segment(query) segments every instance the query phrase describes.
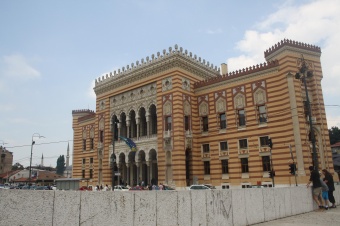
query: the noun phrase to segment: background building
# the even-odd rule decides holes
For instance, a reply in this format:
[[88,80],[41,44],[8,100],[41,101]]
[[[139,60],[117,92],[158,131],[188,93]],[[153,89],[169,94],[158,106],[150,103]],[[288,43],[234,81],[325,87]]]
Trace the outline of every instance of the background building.
[[13,160],[13,153],[7,150],[6,149],[5,147],[1,146],[0,147],[0,174],[6,173],[11,171],[12,170]]
[[[181,188],[197,183],[205,183],[224,188],[235,187],[245,187],[258,184],[273,184],[268,172],[273,168],[275,172],[275,184],[284,186],[295,183],[295,178],[290,174],[288,165],[294,160],[297,164],[298,183],[305,183],[309,177],[308,167],[313,164],[313,146],[308,114],[306,89],[303,80],[294,78],[295,73],[299,71],[303,65],[311,72],[306,80],[307,93],[311,103],[312,121],[317,156],[320,168],[326,168],[334,173],[321,85],[323,75],[320,61],[321,49],[315,46],[289,40],[284,40],[264,52],[266,62],[236,71],[230,73],[226,64],[222,64],[220,69],[205,60],[178,46],[128,65],[119,70],[97,79],[94,90],[96,94],[96,112],[89,110],[76,110],[72,112],[74,133],[73,178],[83,178],[82,183],[94,185],[98,184],[125,183],[132,185],[140,183],[164,183]],[[268,144],[271,139],[273,146],[271,152]]]

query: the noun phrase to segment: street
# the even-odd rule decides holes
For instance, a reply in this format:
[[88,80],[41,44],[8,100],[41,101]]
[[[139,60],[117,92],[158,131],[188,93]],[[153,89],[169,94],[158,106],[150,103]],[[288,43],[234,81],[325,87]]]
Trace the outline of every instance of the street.
[[276,220],[258,224],[254,224],[257,226],[268,226],[283,225],[288,226],[292,225],[296,226],[317,225],[338,226],[340,225],[340,206],[336,207],[338,208],[334,208],[327,210],[320,210],[322,211],[317,210],[312,212],[307,213],[289,217]]

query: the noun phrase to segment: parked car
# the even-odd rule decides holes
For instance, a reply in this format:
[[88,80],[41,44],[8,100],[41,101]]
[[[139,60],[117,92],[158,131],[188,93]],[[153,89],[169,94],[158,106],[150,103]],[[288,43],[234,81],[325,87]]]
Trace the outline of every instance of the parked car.
[[128,190],[130,191],[144,191],[143,187],[142,186],[138,186],[138,185],[134,187],[132,187]]
[[206,186],[210,188],[211,189],[216,189],[216,187],[211,185],[212,184],[203,184]]
[[205,185],[191,185],[189,189],[190,190],[211,190],[211,188]]
[[129,188],[125,186],[121,185],[116,185],[118,186],[114,186],[114,191],[129,191]]
[[36,186],[34,190],[51,190],[46,186]]
[[175,190],[175,189],[167,185],[163,185],[163,190]]

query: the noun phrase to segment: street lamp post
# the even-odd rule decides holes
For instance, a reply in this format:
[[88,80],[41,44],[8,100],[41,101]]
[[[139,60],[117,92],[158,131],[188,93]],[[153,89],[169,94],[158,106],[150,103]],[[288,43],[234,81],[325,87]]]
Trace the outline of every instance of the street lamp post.
[[42,136],[38,133],[34,133],[32,136],[31,149],[30,159],[29,174],[29,188],[31,185],[31,174],[32,168],[31,170],[32,162],[33,146],[35,143],[36,142],[32,139],[35,137],[41,138],[45,138],[46,137]]
[[301,62],[301,66],[299,70],[300,71],[296,73],[295,78],[298,79],[302,79],[304,85],[306,96],[306,103],[308,110],[308,114],[310,130],[310,134],[311,138],[313,153],[313,165],[315,170],[318,171],[318,161],[316,149],[316,144],[313,127],[312,116],[310,103],[307,86],[306,79],[311,77],[313,76],[313,72],[310,70],[309,69],[307,64],[302,55],[302,58],[298,60],[302,61]]

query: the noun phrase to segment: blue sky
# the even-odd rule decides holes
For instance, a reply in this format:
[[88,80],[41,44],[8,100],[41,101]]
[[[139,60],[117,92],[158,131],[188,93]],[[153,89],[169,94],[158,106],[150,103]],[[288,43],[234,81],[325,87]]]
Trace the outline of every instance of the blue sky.
[[0,144],[5,143],[5,147],[14,153],[14,163],[19,162],[25,166],[29,166],[31,138],[35,132],[47,138],[35,139],[32,165],[40,164],[43,153],[45,166],[55,166],[59,155],[66,155],[68,141],[72,153],[72,110],[89,108],[95,110],[94,80],[104,74],[119,69],[176,44],[217,66],[227,62],[230,71],[265,62],[263,52],[279,41],[285,38],[320,46],[322,50],[323,79],[322,83],[328,123],[328,127],[340,125],[338,88],[340,84],[339,76],[340,68],[338,61],[340,57],[340,0],[279,0],[275,1],[267,0],[258,1],[204,0],[128,0],[96,1],[82,0],[66,1],[20,0],[16,1],[2,0],[0,6]]

